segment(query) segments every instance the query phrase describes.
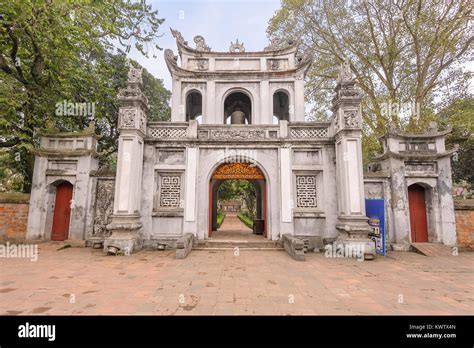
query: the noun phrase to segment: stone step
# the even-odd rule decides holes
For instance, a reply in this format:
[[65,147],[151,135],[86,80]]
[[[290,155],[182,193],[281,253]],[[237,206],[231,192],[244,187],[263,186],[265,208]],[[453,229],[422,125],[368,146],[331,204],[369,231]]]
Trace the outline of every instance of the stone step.
[[257,250],[264,249],[279,249],[283,250],[282,246],[280,245],[278,241],[257,241],[235,240],[207,240],[203,241],[200,241],[192,248],[196,250],[203,249],[223,249],[221,250],[233,249],[237,247],[240,249],[253,249]]
[[431,257],[442,256],[453,256],[453,248],[442,244],[432,243],[411,243],[412,248],[413,246],[414,251],[423,255]]

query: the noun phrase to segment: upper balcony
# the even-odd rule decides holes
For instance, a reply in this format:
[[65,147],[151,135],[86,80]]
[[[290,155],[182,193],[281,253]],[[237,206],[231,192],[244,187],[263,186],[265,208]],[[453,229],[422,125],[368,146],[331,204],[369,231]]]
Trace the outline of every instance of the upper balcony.
[[329,122],[292,122],[282,121],[277,125],[240,125],[218,124],[199,124],[195,121],[175,123],[163,122],[149,122],[147,126],[147,141],[167,141],[207,143],[234,142],[249,142],[253,143],[258,142],[313,142],[324,143],[333,141],[334,132],[333,125]]

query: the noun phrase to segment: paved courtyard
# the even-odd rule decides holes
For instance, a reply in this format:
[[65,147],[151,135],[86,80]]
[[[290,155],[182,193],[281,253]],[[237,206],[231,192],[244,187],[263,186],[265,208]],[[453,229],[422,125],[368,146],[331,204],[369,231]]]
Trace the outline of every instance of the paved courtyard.
[[235,256],[233,251],[192,251],[186,259],[177,260],[173,251],[144,251],[128,256],[105,256],[102,251],[89,248],[70,248],[59,250],[61,243],[47,242],[39,245],[39,258],[35,263],[27,259],[4,258],[0,259],[0,314],[20,315],[33,314],[76,314],[84,315],[107,314],[174,314],[178,315],[201,314],[276,314],[287,315],[306,314],[474,314],[474,253],[461,253],[457,256],[432,258],[413,253],[391,252],[386,258],[380,257],[373,261],[360,262],[353,259],[330,259],[321,254],[309,253],[305,262],[293,261],[284,251],[241,251],[239,256]]

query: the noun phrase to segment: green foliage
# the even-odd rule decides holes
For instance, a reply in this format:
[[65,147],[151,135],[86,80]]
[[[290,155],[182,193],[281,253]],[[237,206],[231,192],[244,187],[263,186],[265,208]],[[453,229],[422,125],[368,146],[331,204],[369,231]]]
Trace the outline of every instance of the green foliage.
[[[104,134],[99,147],[102,162],[108,162],[109,155],[115,151],[117,134],[116,124],[118,109],[116,97],[118,90],[124,83],[127,71],[125,52],[113,53],[114,46],[122,47],[127,53],[132,45],[145,56],[160,48],[152,42],[159,37],[158,30],[163,21],[151,7],[141,2],[133,3],[126,1],[36,1],[26,0],[2,2],[2,12],[0,16],[0,101],[0,155],[3,160],[0,164],[0,173],[6,173],[7,168],[15,175],[22,176],[22,189],[26,192],[30,190],[34,159],[30,150],[38,145],[38,131],[50,122],[61,131],[76,131],[84,129],[92,118],[86,115],[62,116],[57,114],[56,104],[65,101],[75,103],[94,103],[97,132]],[[144,72],[145,93],[151,100],[151,119],[164,119],[169,118],[169,92],[164,89],[161,80],[154,79],[149,73]],[[17,189],[19,184],[13,184],[6,189]]]
[[458,143],[459,149],[452,159],[452,176],[455,183],[467,182],[471,188],[474,187],[474,102],[474,98],[465,98],[456,100],[438,113],[437,118],[441,125],[452,127],[452,131],[445,141],[448,148],[454,147]]
[[220,209],[217,214],[217,228],[219,228],[223,222],[226,216]]
[[255,188],[252,183],[246,180],[225,180],[219,188],[218,195],[219,200],[242,199],[245,203],[246,207],[251,214],[255,215],[256,203],[256,195]]

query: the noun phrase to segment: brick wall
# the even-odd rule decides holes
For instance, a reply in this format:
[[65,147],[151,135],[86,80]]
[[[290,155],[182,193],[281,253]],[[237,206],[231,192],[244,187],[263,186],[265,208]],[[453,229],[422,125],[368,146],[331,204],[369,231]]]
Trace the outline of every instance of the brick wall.
[[462,250],[474,250],[474,199],[467,200],[454,200],[455,210],[456,225],[457,237],[457,241],[458,247]]
[[28,215],[29,203],[29,194],[13,193],[0,193],[0,242],[4,242],[8,241],[13,242],[19,242],[24,241],[26,236]]

